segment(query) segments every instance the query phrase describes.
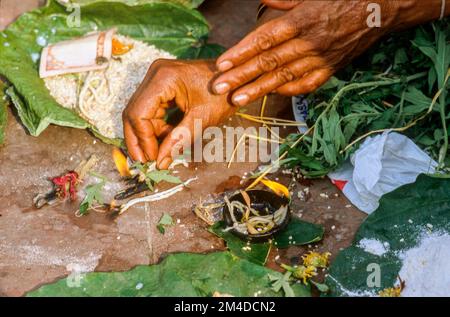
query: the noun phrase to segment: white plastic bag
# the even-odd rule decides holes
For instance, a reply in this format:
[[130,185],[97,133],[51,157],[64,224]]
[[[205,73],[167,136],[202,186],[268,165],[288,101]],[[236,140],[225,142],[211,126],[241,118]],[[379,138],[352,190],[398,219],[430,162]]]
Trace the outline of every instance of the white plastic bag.
[[377,209],[381,196],[394,190],[402,185],[415,182],[418,175],[422,173],[434,173],[437,163],[427,154],[418,147],[412,140],[401,134],[393,132],[385,132],[383,134],[367,138],[356,152],[351,156],[349,161],[338,170],[328,174],[333,183],[338,187],[355,206],[366,213],[370,213]]

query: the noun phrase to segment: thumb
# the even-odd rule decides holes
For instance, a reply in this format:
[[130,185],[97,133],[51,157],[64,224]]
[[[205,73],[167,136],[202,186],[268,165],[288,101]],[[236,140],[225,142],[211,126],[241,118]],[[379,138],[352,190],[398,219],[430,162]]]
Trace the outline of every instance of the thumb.
[[192,117],[188,113],[184,118],[164,139],[160,146],[158,155],[157,160],[157,165],[158,169],[167,169],[170,165],[175,157],[181,155],[185,149],[191,145],[194,140],[194,121]]

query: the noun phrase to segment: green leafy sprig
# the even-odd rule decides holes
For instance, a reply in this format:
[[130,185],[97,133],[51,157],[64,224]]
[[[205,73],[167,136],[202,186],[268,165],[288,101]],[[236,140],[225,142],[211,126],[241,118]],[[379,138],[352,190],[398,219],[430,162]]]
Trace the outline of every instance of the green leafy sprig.
[[103,205],[104,203],[102,191],[107,181],[106,177],[100,174],[94,172],[90,172],[90,175],[93,176],[99,180],[97,183],[91,184],[86,187],[85,190],[86,195],[80,205],[78,213],[79,215],[83,215],[87,214],[89,210],[93,208],[97,205]]
[[367,54],[339,73],[320,89],[307,97],[309,105],[308,122],[313,128],[311,134],[305,135],[297,146],[290,148],[302,135],[293,134],[286,138],[286,142],[280,148],[281,154],[287,151],[288,155],[281,163],[290,166],[298,166],[306,177],[321,177],[340,166],[349,156],[364,137],[382,131],[392,129],[404,133],[437,160],[441,169],[450,166],[448,139],[449,135],[450,97],[448,93],[450,58],[450,28],[448,19],[443,21],[391,36],[380,43],[378,47]]

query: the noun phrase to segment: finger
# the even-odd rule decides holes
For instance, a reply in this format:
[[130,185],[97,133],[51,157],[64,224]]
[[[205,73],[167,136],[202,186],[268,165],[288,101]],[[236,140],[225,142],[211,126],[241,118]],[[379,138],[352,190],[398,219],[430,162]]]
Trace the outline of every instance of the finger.
[[137,97],[133,97],[132,100],[125,110],[124,114],[129,122],[136,137],[139,147],[143,153],[143,157],[142,161],[155,161],[158,154],[158,141],[152,121],[154,118],[162,115],[162,111],[159,109],[164,109],[168,107],[165,97],[168,97],[161,93],[157,93],[158,89],[154,91],[147,89],[144,93],[138,94]]
[[124,121],[124,133],[125,141],[128,151],[128,152],[133,160],[143,162],[145,161],[145,157],[143,152],[139,145],[138,139],[134,133],[133,129],[128,121]]
[[246,85],[235,92],[232,97],[232,102],[238,106],[244,106],[253,101],[276,90],[279,87],[303,77],[303,75],[315,69],[322,67],[322,60],[317,57],[306,57],[308,58],[301,59],[279,68],[274,71],[262,76],[255,81]]
[[278,88],[277,91],[280,94],[287,96],[293,96],[301,94],[305,94],[310,93],[316,90],[325,83],[326,83],[333,73],[330,69],[321,69],[320,70],[316,70],[295,81],[286,84]]
[[312,50],[311,45],[306,42],[299,39],[293,39],[283,43],[276,47],[270,50],[257,55],[241,65],[226,72],[216,79],[213,85],[214,89],[217,94],[225,94],[253,80],[261,75],[272,71],[286,64],[310,54]]
[[138,139],[139,145],[142,150],[147,161],[151,161],[155,160],[158,154],[158,141],[157,141],[153,126],[150,120],[143,118],[139,118],[132,122],[134,131]]
[[159,108],[158,108],[154,116],[155,119],[161,119],[165,117],[166,113],[166,109],[162,107],[161,107]]
[[161,144],[157,160],[157,167],[160,169],[167,169],[173,160],[175,156],[180,154],[180,150],[191,144],[193,140],[193,121],[189,115],[186,115],[177,127],[176,127],[166,136]]
[[272,9],[281,10],[289,10],[293,8],[302,2],[302,0],[262,0],[260,1]]
[[289,19],[284,16],[270,21],[262,25],[248,35],[236,45],[224,53],[217,59],[216,64],[218,69],[223,72],[241,64],[251,58],[298,35],[300,27],[298,19]]
[[157,138],[158,137],[165,137],[173,128],[171,125],[167,124],[164,120],[160,119],[152,119],[151,122],[153,126],[154,132]]

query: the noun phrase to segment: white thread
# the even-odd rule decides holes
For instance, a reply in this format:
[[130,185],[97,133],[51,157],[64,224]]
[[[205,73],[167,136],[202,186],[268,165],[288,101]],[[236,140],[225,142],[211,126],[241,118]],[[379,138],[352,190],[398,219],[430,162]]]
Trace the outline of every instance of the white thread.
[[445,15],[446,1],[447,0],[441,0],[442,4],[441,2],[441,11],[440,18],[438,19],[442,20],[443,19]]

